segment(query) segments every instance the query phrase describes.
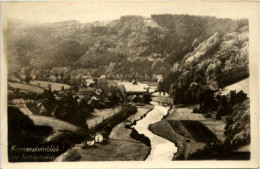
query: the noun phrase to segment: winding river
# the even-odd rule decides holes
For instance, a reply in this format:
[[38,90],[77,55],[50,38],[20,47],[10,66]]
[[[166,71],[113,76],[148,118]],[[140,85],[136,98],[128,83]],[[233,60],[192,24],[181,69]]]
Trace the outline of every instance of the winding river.
[[173,143],[168,140],[154,134],[148,129],[149,125],[157,122],[161,120],[163,116],[167,114],[169,107],[160,106],[157,102],[152,102],[150,103],[154,105],[154,109],[147,114],[144,118],[138,121],[137,122],[133,127],[137,130],[139,134],[143,134],[150,139],[151,143],[151,150],[150,154],[147,158],[146,161],[172,161],[173,155],[177,152],[177,148],[174,143]]

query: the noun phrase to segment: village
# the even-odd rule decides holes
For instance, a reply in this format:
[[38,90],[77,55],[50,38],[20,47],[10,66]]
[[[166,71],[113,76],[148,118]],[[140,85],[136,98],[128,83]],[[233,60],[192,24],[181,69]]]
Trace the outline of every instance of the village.
[[[36,76],[30,76],[29,84],[26,77],[24,74],[19,78],[12,76],[8,80],[9,94],[8,101],[10,105],[24,105],[22,106],[30,115],[37,116],[45,116],[52,117],[56,119],[64,120],[80,127],[87,128],[87,132],[84,146],[93,146],[98,143],[106,142],[113,127],[125,120],[125,127],[131,130],[131,126],[135,123],[129,116],[137,111],[135,106],[141,106],[145,104],[149,104],[151,100],[151,94],[156,91],[156,87],[154,83],[147,84],[139,82],[135,79],[131,81],[109,80],[103,75],[99,78],[94,78],[87,76],[83,76],[78,87],[71,86],[67,84],[58,83],[56,82],[61,82],[61,77],[50,76],[49,81],[38,80]],[[79,123],[70,117],[74,116],[70,114],[68,118],[61,115],[57,115],[57,110],[64,111],[51,105],[57,104],[55,105],[73,104],[84,105],[82,109],[84,114],[89,114],[84,116],[80,116],[81,119],[85,117],[85,125],[81,122]],[[36,87],[42,90],[43,94],[34,92]],[[66,98],[71,96],[71,100],[66,102]]]

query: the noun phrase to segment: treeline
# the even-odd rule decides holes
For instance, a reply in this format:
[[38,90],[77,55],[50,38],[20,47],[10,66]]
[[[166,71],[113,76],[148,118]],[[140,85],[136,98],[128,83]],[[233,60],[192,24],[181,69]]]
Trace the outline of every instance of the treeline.
[[228,95],[217,95],[215,100],[214,93],[209,91],[203,95],[202,95],[200,100],[199,101],[199,108],[195,107],[193,110],[193,113],[199,113],[203,114],[207,117],[211,117],[212,113],[216,112],[216,119],[221,119],[223,116],[230,115],[232,111],[233,106],[236,104],[241,103],[247,98],[247,94],[245,94],[242,90],[238,92],[236,92],[235,90],[231,90]]

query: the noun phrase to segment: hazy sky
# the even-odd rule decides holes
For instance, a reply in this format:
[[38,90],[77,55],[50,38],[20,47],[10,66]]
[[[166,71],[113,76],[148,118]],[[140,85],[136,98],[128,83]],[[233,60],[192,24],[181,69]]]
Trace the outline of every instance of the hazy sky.
[[102,1],[104,2],[4,2],[2,5],[2,13],[9,17],[20,19],[38,23],[55,22],[67,20],[77,20],[81,22],[92,22],[98,20],[108,20],[117,19],[124,15],[139,15],[148,17],[152,14],[180,14],[203,15],[207,15],[219,17],[224,18],[247,18],[251,11],[252,5],[257,5],[256,3],[252,2],[245,3],[241,2],[172,2],[132,2],[108,2]]

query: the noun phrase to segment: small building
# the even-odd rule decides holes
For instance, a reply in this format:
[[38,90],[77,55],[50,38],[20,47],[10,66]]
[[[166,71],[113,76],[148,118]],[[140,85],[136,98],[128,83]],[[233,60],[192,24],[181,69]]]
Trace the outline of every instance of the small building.
[[95,90],[95,92],[98,96],[99,95],[102,93],[102,89],[99,88]]
[[93,80],[95,79],[85,79],[86,86],[89,87],[94,87],[96,84],[97,83]]
[[104,75],[101,75],[99,79],[107,79],[106,75],[102,74]]
[[99,142],[99,143],[103,142],[104,139],[102,134],[98,133],[95,135],[95,142]]
[[36,79],[36,75],[31,75],[31,80],[35,80]]
[[128,119],[125,123],[125,128],[126,128],[130,129],[132,124],[131,119]]
[[137,80],[133,80],[132,83],[133,85],[137,85]]
[[61,100],[62,98],[62,97],[55,95],[54,96],[56,100]]
[[93,139],[88,139],[87,141],[87,145],[90,146],[94,146],[95,140]]

